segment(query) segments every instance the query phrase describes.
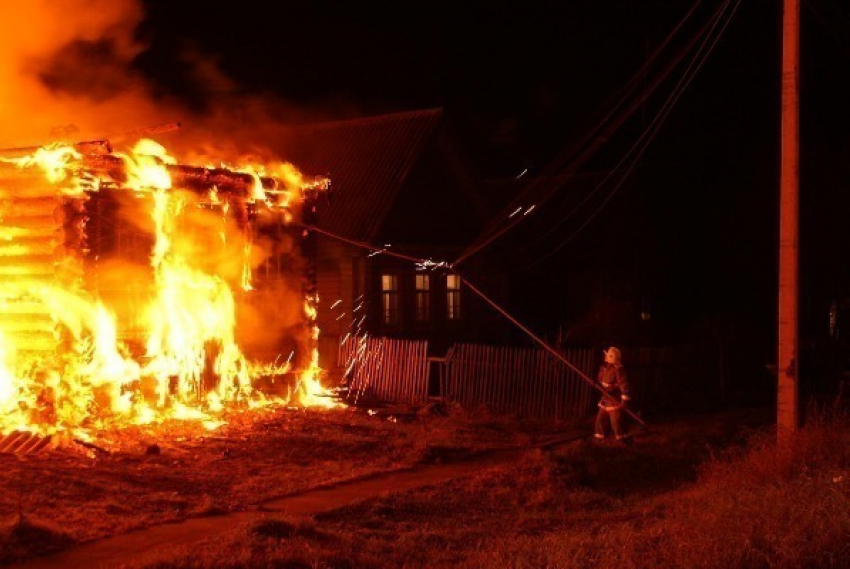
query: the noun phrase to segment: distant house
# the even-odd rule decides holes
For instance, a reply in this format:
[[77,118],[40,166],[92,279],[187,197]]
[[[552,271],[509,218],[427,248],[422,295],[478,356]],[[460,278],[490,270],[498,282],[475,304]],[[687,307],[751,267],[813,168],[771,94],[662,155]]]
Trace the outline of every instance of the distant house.
[[[507,322],[462,284],[460,277],[438,263],[453,261],[478,233],[490,214],[480,180],[442,109],[438,108],[294,127],[279,152],[306,174],[329,175],[332,191],[318,202],[314,215],[316,231],[312,231],[315,280],[319,296],[320,366],[332,370],[340,342],[352,334],[429,340],[429,353],[439,355],[455,341],[495,341],[506,332]],[[501,267],[482,255],[465,265],[461,274],[479,280],[476,284],[500,299],[507,293]],[[393,255],[431,261],[423,265]]]

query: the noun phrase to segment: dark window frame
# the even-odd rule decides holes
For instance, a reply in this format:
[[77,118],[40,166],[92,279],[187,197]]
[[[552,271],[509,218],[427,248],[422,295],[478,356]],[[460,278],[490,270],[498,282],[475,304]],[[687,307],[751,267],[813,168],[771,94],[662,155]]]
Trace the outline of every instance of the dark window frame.
[[[462,280],[459,275],[447,274],[445,281],[446,320],[453,322],[459,321],[462,317],[461,288]],[[456,286],[450,286],[450,282],[456,280]]]
[[[380,277],[381,305],[381,324],[389,326],[395,326],[401,324],[401,304],[400,281],[399,274],[395,272],[381,272]],[[393,288],[386,288],[388,284]],[[391,279],[389,284],[386,279]]]
[[[432,321],[431,282],[431,274],[415,273],[414,278],[415,304],[415,315],[417,323],[426,323]],[[423,288],[420,281],[424,281],[425,286]]]

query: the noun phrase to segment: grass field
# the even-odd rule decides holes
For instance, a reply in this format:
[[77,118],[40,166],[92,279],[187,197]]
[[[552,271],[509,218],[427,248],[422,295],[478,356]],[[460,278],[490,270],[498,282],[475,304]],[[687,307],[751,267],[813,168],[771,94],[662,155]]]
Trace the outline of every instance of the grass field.
[[[485,469],[468,478],[371,499],[302,520],[274,514],[232,528],[226,537],[128,562],[127,567],[705,567],[847,567],[850,557],[849,422],[845,412],[814,411],[791,449],[776,449],[770,409],[738,409],[687,417],[656,419],[627,446],[593,443],[590,438],[530,451],[517,463]],[[590,420],[578,425],[537,424],[449,407],[447,414],[367,413],[360,409],[270,411],[234,416],[228,426],[212,434],[179,423],[156,431],[124,431],[101,438],[98,450],[73,446],[34,457],[2,456],[0,510],[4,524],[0,539],[0,562],[7,563],[98,538],[169,521],[260,508],[264,500],[373,473],[433,462],[463,460],[487,449],[527,446],[581,426],[590,434]]]

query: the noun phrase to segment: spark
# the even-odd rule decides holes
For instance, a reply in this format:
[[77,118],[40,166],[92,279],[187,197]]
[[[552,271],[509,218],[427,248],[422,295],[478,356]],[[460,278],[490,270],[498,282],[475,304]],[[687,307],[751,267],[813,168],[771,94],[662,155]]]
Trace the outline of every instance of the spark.
[[416,263],[416,270],[424,270],[429,269],[433,270],[438,268],[447,267],[450,265],[444,261],[435,262],[429,259]]

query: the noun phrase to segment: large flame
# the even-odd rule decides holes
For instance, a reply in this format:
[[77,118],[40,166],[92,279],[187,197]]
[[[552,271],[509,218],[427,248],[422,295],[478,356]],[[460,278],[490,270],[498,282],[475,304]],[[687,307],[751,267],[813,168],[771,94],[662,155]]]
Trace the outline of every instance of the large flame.
[[[303,192],[322,188],[326,181],[306,179],[292,164],[268,159],[232,160],[234,152],[209,152],[211,146],[259,149],[274,139],[286,106],[262,97],[246,97],[214,64],[199,53],[178,55],[201,92],[212,93],[205,117],[152,86],[135,63],[146,48],[136,30],[145,17],[141,0],[33,0],[0,3],[0,16],[6,24],[0,42],[0,146],[8,150],[0,153],[0,434],[17,429],[85,435],[87,431],[112,425],[150,423],[171,417],[218,425],[217,413],[233,405],[252,407],[278,401],[326,405],[316,353],[315,299],[297,287],[298,275],[271,289],[259,279],[270,240],[278,239],[276,251],[288,248],[293,236],[255,234],[248,217],[271,212],[286,225],[297,222]],[[145,138],[126,152],[113,152],[109,144],[151,136],[180,117],[199,130],[191,137],[183,130],[182,163],[211,164],[252,178],[250,188],[235,202],[223,188],[213,187],[203,196],[173,183],[175,160],[161,144]],[[111,221],[144,233],[142,258],[112,260],[88,249],[87,209],[115,191],[121,212]],[[111,159],[105,170],[120,164],[120,177],[86,162],[97,151]],[[280,342],[281,354],[273,353],[282,330],[300,337]],[[246,355],[260,336],[263,358]],[[285,325],[272,329],[267,312],[276,312]],[[4,168],[20,172],[5,179]],[[81,146],[68,141],[94,140]],[[58,142],[37,148],[45,139]]]
[[[336,404],[321,384],[322,371],[318,365],[316,313],[317,295],[307,295],[300,310],[306,336],[297,340],[310,351],[296,370],[291,355],[273,363],[249,361],[237,341],[237,295],[253,294],[252,268],[256,263],[256,245],[249,230],[229,216],[231,203],[221,200],[216,187],[204,196],[175,187],[168,167],[177,163],[162,146],[151,140],[141,140],[130,152],[114,154],[120,161],[123,180],[89,172],[82,154],[72,146],[50,145],[27,155],[4,160],[30,172],[38,166],[57,194],[81,199],[81,187],[90,193],[111,185],[130,195],[153,234],[149,257],[150,286],[144,298],[131,298],[137,309],[130,324],[119,322],[114,306],[79,284],[80,279],[57,279],[49,274],[0,285],[0,299],[5,317],[0,324],[0,432],[23,429],[49,433],[63,431],[84,435],[90,430],[112,425],[149,423],[168,418],[199,420],[212,427],[221,423],[216,414],[231,405],[250,407],[274,403],[328,406]],[[294,202],[302,198],[297,190],[314,189],[327,181],[307,181],[290,163],[233,167],[234,172],[249,173],[256,181],[239,202],[279,212],[286,224],[293,221]],[[38,347],[21,334],[17,324],[27,318],[41,318],[55,343],[55,349],[44,351],[51,338],[42,336]],[[297,376],[288,393],[265,393],[256,386],[258,378]],[[122,323],[141,330],[143,350],[135,349],[119,339]],[[227,249],[226,262],[214,263],[207,252],[217,247]],[[15,245],[17,228],[0,226],[0,237]],[[279,187],[264,188],[261,178],[270,176],[281,181]],[[17,267],[15,274],[27,273],[26,267]]]

